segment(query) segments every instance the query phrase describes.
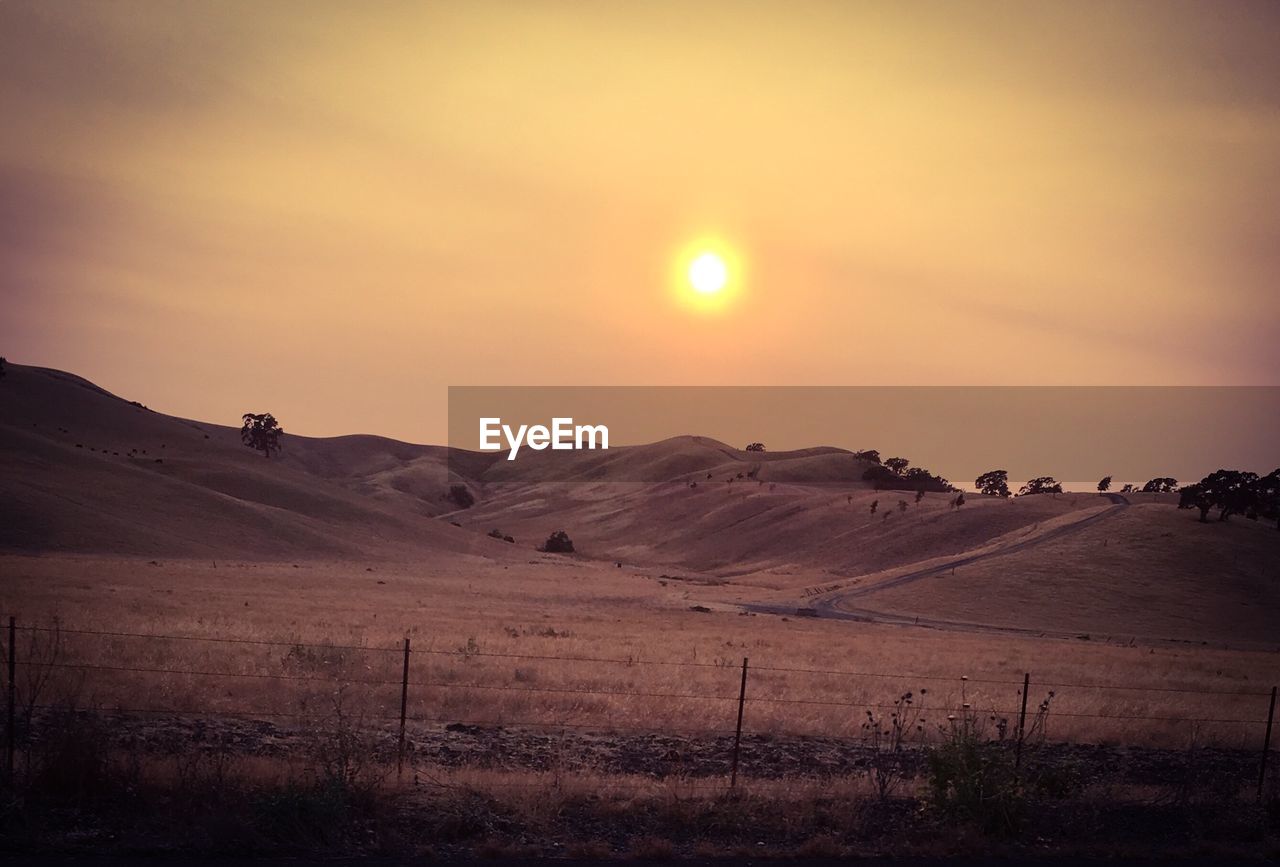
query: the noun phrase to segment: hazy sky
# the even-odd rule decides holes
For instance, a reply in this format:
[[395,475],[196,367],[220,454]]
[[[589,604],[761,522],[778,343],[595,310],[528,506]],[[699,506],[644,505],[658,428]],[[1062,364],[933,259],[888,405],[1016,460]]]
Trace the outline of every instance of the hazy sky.
[[[159,410],[233,424],[244,411],[272,411],[296,433],[376,432],[416,441],[444,441],[447,384],[1280,384],[1280,6],[1274,3],[576,2],[570,3],[0,2],[0,353],[14,361],[68,369]],[[728,242],[744,264],[738,294],[714,314],[687,309],[671,287],[672,260],[690,239],[709,234]]]

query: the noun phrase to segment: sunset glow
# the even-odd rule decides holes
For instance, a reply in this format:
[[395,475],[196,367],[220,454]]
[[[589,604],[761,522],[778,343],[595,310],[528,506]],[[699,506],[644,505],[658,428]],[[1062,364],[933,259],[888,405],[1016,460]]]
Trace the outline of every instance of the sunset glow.
[[[357,427],[429,443],[445,436],[444,389],[456,381],[573,383],[752,382],[835,384],[1270,384],[1280,370],[1280,294],[1275,293],[1280,75],[1274,3],[1229,16],[1210,4],[733,3],[729,2],[376,4],[49,2],[0,2],[0,110],[15,134],[0,139],[0,256],[7,296],[0,341],[10,360],[95,372],[104,385],[190,417],[238,417],[246,405],[272,407],[298,432],[339,435]],[[648,351],[659,332],[671,348],[657,358]],[[743,337],[768,333],[769,354]]]

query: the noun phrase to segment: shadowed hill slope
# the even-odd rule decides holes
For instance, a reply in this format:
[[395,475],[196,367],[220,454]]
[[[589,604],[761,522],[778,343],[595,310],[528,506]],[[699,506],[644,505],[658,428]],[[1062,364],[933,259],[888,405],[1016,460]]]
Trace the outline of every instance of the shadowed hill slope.
[[436,512],[451,508],[442,498],[444,474],[431,493],[377,488],[377,469],[393,459],[444,466],[427,448],[374,438],[340,438],[336,441],[287,436],[285,454],[269,460],[241,445],[238,429],[170,417],[133,404],[72,375],[47,369],[11,365],[0,385],[0,460],[6,470],[0,478],[0,546],[8,549],[180,556],[255,556],[264,558],[405,555],[437,550],[465,553],[479,547],[472,535],[422,516],[429,508],[405,509],[406,502],[433,502]]

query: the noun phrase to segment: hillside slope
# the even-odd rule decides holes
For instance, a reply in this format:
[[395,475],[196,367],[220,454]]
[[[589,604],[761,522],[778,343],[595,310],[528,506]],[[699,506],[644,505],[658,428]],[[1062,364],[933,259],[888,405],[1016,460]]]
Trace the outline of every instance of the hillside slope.
[[377,468],[395,456],[428,464],[428,474],[444,463],[428,449],[375,438],[341,438],[336,441],[287,436],[286,453],[269,461],[240,444],[238,429],[166,416],[121,399],[79,377],[47,369],[10,365],[0,386],[0,547],[10,550],[88,552],[138,555],[266,557],[409,556],[435,551],[464,553],[491,548],[452,526],[423,517],[428,499],[438,512],[451,507],[441,499],[443,472],[430,495],[389,485],[385,491],[376,489]]
[[1177,640],[1276,643],[1275,617],[1280,611],[1280,536],[1271,525],[1238,517],[1228,522],[1199,523],[1193,511],[1180,511],[1170,505],[1138,504],[1072,533],[1024,549],[926,577],[910,584],[869,590],[848,604],[871,610],[932,620],[1080,634],[1137,635]]

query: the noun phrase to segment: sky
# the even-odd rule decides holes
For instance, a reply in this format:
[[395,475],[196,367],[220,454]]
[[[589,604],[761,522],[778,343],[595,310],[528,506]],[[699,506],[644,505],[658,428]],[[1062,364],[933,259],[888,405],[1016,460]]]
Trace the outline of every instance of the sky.
[[[316,436],[368,431],[417,442],[445,441],[448,385],[1280,384],[1280,7],[1270,2],[590,2],[32,2],[0,0],[0,352],[11,361],[66,369],[164,412],[234,425],[245,411],[273,411],[287,430]],[[733,291],[707,310],[690,304],[676,265],[694,241],[709,238],[733,256]]]

